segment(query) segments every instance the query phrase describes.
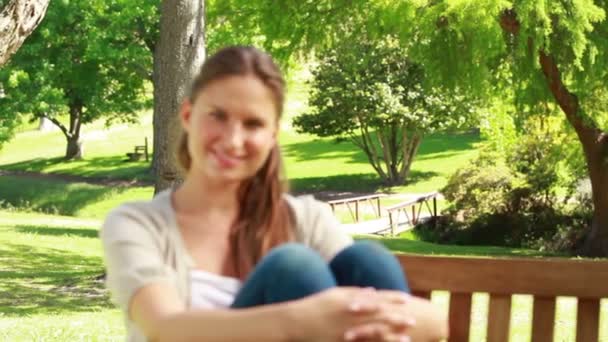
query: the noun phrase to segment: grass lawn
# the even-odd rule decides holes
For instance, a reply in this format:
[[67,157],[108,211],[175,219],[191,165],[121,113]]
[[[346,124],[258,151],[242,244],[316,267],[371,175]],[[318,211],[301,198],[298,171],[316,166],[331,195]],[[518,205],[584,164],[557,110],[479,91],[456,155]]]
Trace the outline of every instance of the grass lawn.
[[[90,340],[118,341],[123,340],[124,330],[120,311],[112,307],[102,283],[95,278],[103,271],[100,243],[97,238],[97,231],[101,220],[0,210],[0,290],[3,294],[0,298],[0,341],[20,341],[43,340],[57,341]],[[527,250],[492,247],[444,246],[418,241],[409,233],[398,238],[382,240],[395,252],[446,254],[451,255],[536,256],[540,253]],[[516,296],[513,301],[512,320],[512,341],[528,340],[530,335],[531,298],[527,296]],[[570,297],[558,300],[556,334],[560,341],[574,341],[575,300]],[[472,320],[474,324],[472,335],[474,341],[484,340],[488,297],[484,294],[475,294],[473,302]],[[447,307],[448,293],[434,292],[432,300]],[[608,317],[608,302],[604,301],[601,306],[604,320]],[[603,340],[608,340],[608,330],[603,323],[601,336]]]
[[[83,135],[85,160],[67,162],[62,160],[65,150],[65,139],[59,131],[44,132],[34,131],[21,132],[0,151],[0,170],[17,170],[130,180],[134,179],[139,180],[151,181],[152,177],[149,171],[149,164],[144,161],[127,162],[125,153],[132,152],[134,146],[143,144],[144,137],[148,137],[150,146],[152,146],[152,128],[151,113],[142,113],[139,124],[120,124],[106,127],[100,121],[84,126]],[[367,192],[381,190],[385,190],[362,152],[349,142],[336,143],[331,138],[319,138],[309,135],[296,133],[288,127],[281,132],[281,144],[284,152],[287,174],[295,191],[316,191],[327,190]],[[479,136],[472,134],[438,134],[425,137],[412,167],[408,185],[392,188],[396,192],[425,192],[440,189],[445,183],[448,175],[459,167],[465,165],[470,158],[476,154],[476,145],[480,143]]]
[[103,219],[111,209],[124,202],[151,198],[153,193],[153,187],[111,187],[81,183],[73,183],[25,177],[2,176],[0,180],[0,204],[6,207],[14,207],[23,210],[81,217]]
[[35,214],[29,214],[0,211],[0,300],[0,341],[37,341],[50,340],[57,341],[120,340],[124,334],[120,312],[109,303],[107,292],[102,283],[96,279],[103,271],[100,241],[97,238],[98,220]]

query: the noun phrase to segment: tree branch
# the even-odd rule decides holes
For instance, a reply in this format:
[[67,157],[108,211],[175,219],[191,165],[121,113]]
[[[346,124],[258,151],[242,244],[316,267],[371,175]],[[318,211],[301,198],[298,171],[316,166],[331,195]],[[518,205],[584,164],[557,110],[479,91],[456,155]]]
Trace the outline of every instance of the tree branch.
[[[577,96],[569,91],[566,87],[561,77],[561,73],[555,60],[550,54],[546,53],[543,49],[539,49],[539,62],[549,88],[557,103],[565,114],[568,121],[572,125],[584,147],[588,148],[597,143],[602,131],[595,123],[585,122],[585,118],[581,114],[581,108]],[[506,32],[514,36],[518,36],[520,29],[520,23],[517,18],[517,14],[513,9],[509,9],[502,12],[500,19],[501,28]],[[531,38],[528,38],[528,47],[532,46]]]
[[53,117],[48,116],[45,114],[41,114],[40,117],[43,117],[49,120],[50,121],[61,130],[67,139],[69,139],[71,136],[67,129],[60,121]]

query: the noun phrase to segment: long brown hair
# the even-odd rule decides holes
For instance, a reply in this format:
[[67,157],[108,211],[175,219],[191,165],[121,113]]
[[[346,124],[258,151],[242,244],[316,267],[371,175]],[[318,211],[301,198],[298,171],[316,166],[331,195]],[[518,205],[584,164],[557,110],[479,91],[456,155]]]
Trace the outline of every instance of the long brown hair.
[[[230,245],[236,272],[239,278],[244,279],[259,260],[273,247],[292,239],[293,216],[283,195],[287,190],[287,184],[283,175],[283,165],[279,147],[275,145],[263,165],[252,178],[245,181],[241,184],[238,194],[240,207],[237,219],[230,232]],[[196,97],[202,89],[212,82],[228,76],[255,76],[267,86],[273,94],[277,115],[277,123],[281,116],[284,102],[285,82],[279,69],[270,56],[252,47],[235,46],[222,49],[206,60],[193,82],[190,93],[190,100],[193,104]],[[191,158],[189,154],[187,134],[183,132],[178,145],[177,158],[183,169],[188,170],[191,165]]]

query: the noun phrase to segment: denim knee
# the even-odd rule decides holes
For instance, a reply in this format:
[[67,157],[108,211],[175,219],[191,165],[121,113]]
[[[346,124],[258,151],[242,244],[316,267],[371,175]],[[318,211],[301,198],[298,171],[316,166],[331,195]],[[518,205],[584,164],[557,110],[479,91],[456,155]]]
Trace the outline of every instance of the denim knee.
[[316,274],[320,275],[330,272],[327,262],[315,251],[302,244],[294,243],[286,243],[272,249],[262,260],[259,266],[259,272],[269,272],[275,279],[279,278],[298,278],[307,274]]
[[336,278],[339,285],[356,286],[369,286],[381,289],[393,289],[405,291],[409,291],[403,270],[397,258],[385,247],[379,243],[371,241],[358,241],[338,253],[330,263],[331,270]]

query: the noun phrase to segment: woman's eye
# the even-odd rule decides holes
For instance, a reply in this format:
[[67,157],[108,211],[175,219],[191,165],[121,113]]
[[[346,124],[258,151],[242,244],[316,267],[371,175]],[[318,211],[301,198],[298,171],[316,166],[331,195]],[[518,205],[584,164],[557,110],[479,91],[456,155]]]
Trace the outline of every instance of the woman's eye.
[[261,121],[255,120],[250,120],[245,122],[245,126],[248,128],[258,128],[263,126],[263,124]]
[[220,111],[213,111],[209,114],[214,118],[218,120],[222,121],[226,119],[226,114]]

